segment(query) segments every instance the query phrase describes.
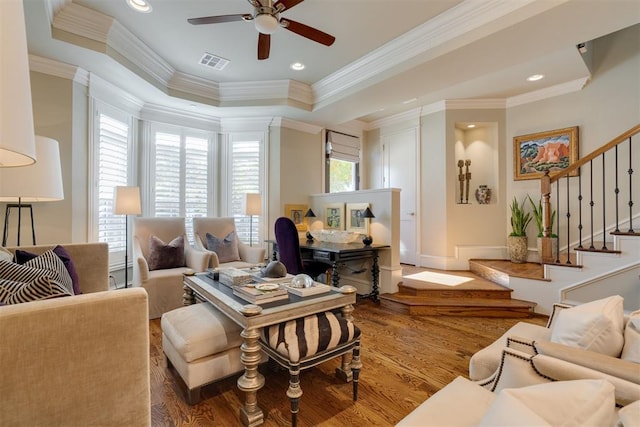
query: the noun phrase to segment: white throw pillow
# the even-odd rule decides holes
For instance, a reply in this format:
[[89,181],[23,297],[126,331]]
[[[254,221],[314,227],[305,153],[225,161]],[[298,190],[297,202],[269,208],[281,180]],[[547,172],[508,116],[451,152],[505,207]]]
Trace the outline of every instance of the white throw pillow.
[[619,358],[624,342],[623,330],[624,326],[623,297],[616,295],[576,306],[571,308],[561,310],[558,314],[551,331],[551,342],[577,347]]
[[640,363],[640,310],[636,310],[630,314],[625,328],[624,337],[624,344],[621,355],[622,359],[637,363]]
[[568,427],[597,426],[612,426],[616,420],[614,386],[606,380],[574,380],[553,382],[520,388],[505,389],[500,392],[480,421],[479,426],[564,426]]
[[615,427],[640,427],[640,400],[639,400],[625,406],[618,411],[618,422]]

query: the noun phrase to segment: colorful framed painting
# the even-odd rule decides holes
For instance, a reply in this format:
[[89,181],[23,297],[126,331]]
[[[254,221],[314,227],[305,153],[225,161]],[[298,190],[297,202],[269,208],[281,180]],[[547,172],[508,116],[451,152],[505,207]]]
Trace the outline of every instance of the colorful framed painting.
[[367,233],[368,231],[369,218],[364,218],[364,212],[369,205],[369,203],[347,203],[346,206],[346,215],[345,213],[346,229],[348,231],[362,233]]
[[[578,126],[514,137],[514,180],[540,179],[547,170],[552,174],[567,168],[571,164],[578,160],[579,132]],[[579,170],[571,171],[570,176],[577,176]]]
[[285,216],[291,219],[295,225],[298,231],[306,231],[306,219],[304,216],[308,209],[307,205],[299,204],[285,204]]
[[344,228],[345,218],[344,203],[334,203],[325,205],[325,228],[333,230],[343,230]]

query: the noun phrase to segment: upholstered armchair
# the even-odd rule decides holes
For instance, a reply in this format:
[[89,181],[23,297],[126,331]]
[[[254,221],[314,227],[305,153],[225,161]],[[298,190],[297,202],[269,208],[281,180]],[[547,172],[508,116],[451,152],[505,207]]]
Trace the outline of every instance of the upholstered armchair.
[[191,271],[196,272],[205,271],[209,264],[210,253],[195,250],[189,243],[186,237],[184,217],[135,217],[133,224],[133,251],[134,255],[133,270],[134,286],[141,286],[146,289],[149,297],[149,319],[159,318],[164,313],[179,307],[183,306],[183,274]]
[[194,245],[196,249],[210,254],[209,268],[223,268],[230,267],[241,268],[250,267],[264,262],[266,258],[266,249],[259,247],[253,247],[241,242],[238,238],[236,230],[235,222],[233,217],[193,217]]

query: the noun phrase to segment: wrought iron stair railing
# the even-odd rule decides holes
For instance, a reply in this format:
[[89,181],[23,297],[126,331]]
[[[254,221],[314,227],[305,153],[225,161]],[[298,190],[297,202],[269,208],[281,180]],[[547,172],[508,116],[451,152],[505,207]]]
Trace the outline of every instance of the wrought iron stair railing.
[[[541,179],[540,185],[543,214],[543,233],[540,258],[543,263],[573,265],[571,250],[606,252],[616,252],[607,240],[610,235],[640,235],[640,205],[637,201],[640,197],[640,176],[634,173],[634,168],[640,168],[640,125],[637,125],[577,161],[562,171],[552,174],[546,173]],[[558,243],[553,251],[552,230],[556,226]],[[556,210],[555,224],[551,223],[551,211]],[[573,171],[578,171],[578,176],[570,176]],[[556,206],[551,207],[553,198]],[[600,236],[602,241],[597,240]]]

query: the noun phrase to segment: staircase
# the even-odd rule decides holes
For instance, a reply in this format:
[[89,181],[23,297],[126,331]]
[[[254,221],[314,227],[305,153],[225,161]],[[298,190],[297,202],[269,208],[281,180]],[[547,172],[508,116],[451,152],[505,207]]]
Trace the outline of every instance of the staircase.
[[[637,157],[640,125],[637,125],[555,174],[546,173],[540,180],[541,199],[543,208],[543,236],[540,256],[545,262],[541,264],[533,263],[515,264],[505,260],[490,260],[470,259],[468,272],[455,272],[431,270],[432,277],[427,272],[421,277],[414,275],[404,276],[397,293],[380,295],[381,304],[398,312],[416,315],[444,315],[498,317],[526,317],[536,313],[549,314],[555,301],[585,302],[617,294],[625,298],[625,310],[635,310],[640,304],[640,235],[637,226],[640,216],[637,206],[640,183],[633,166],[638,164]],[[470,279],[455,285],[442,283],[440,279],[455,280],[457,276]],[[555,252],[551,241],[553,226],[558,230],[559,237]],[[557,209],[556,224],[551,223],[551,213]],[[578,177],[569,178],[578,171]]]
[[[536,303],[511,298],[512,290],[470,271],[448,271],[427,270],[423,272],[403,277],[403,282],[398,285],[398,293],[380,295],[381,305],[396,312],[413,315],[484,317],[519,318],[530,317],[533,313]],[[538,275],[539,265],[530,264]],[[492,270],[495,274],[498,270]]]

